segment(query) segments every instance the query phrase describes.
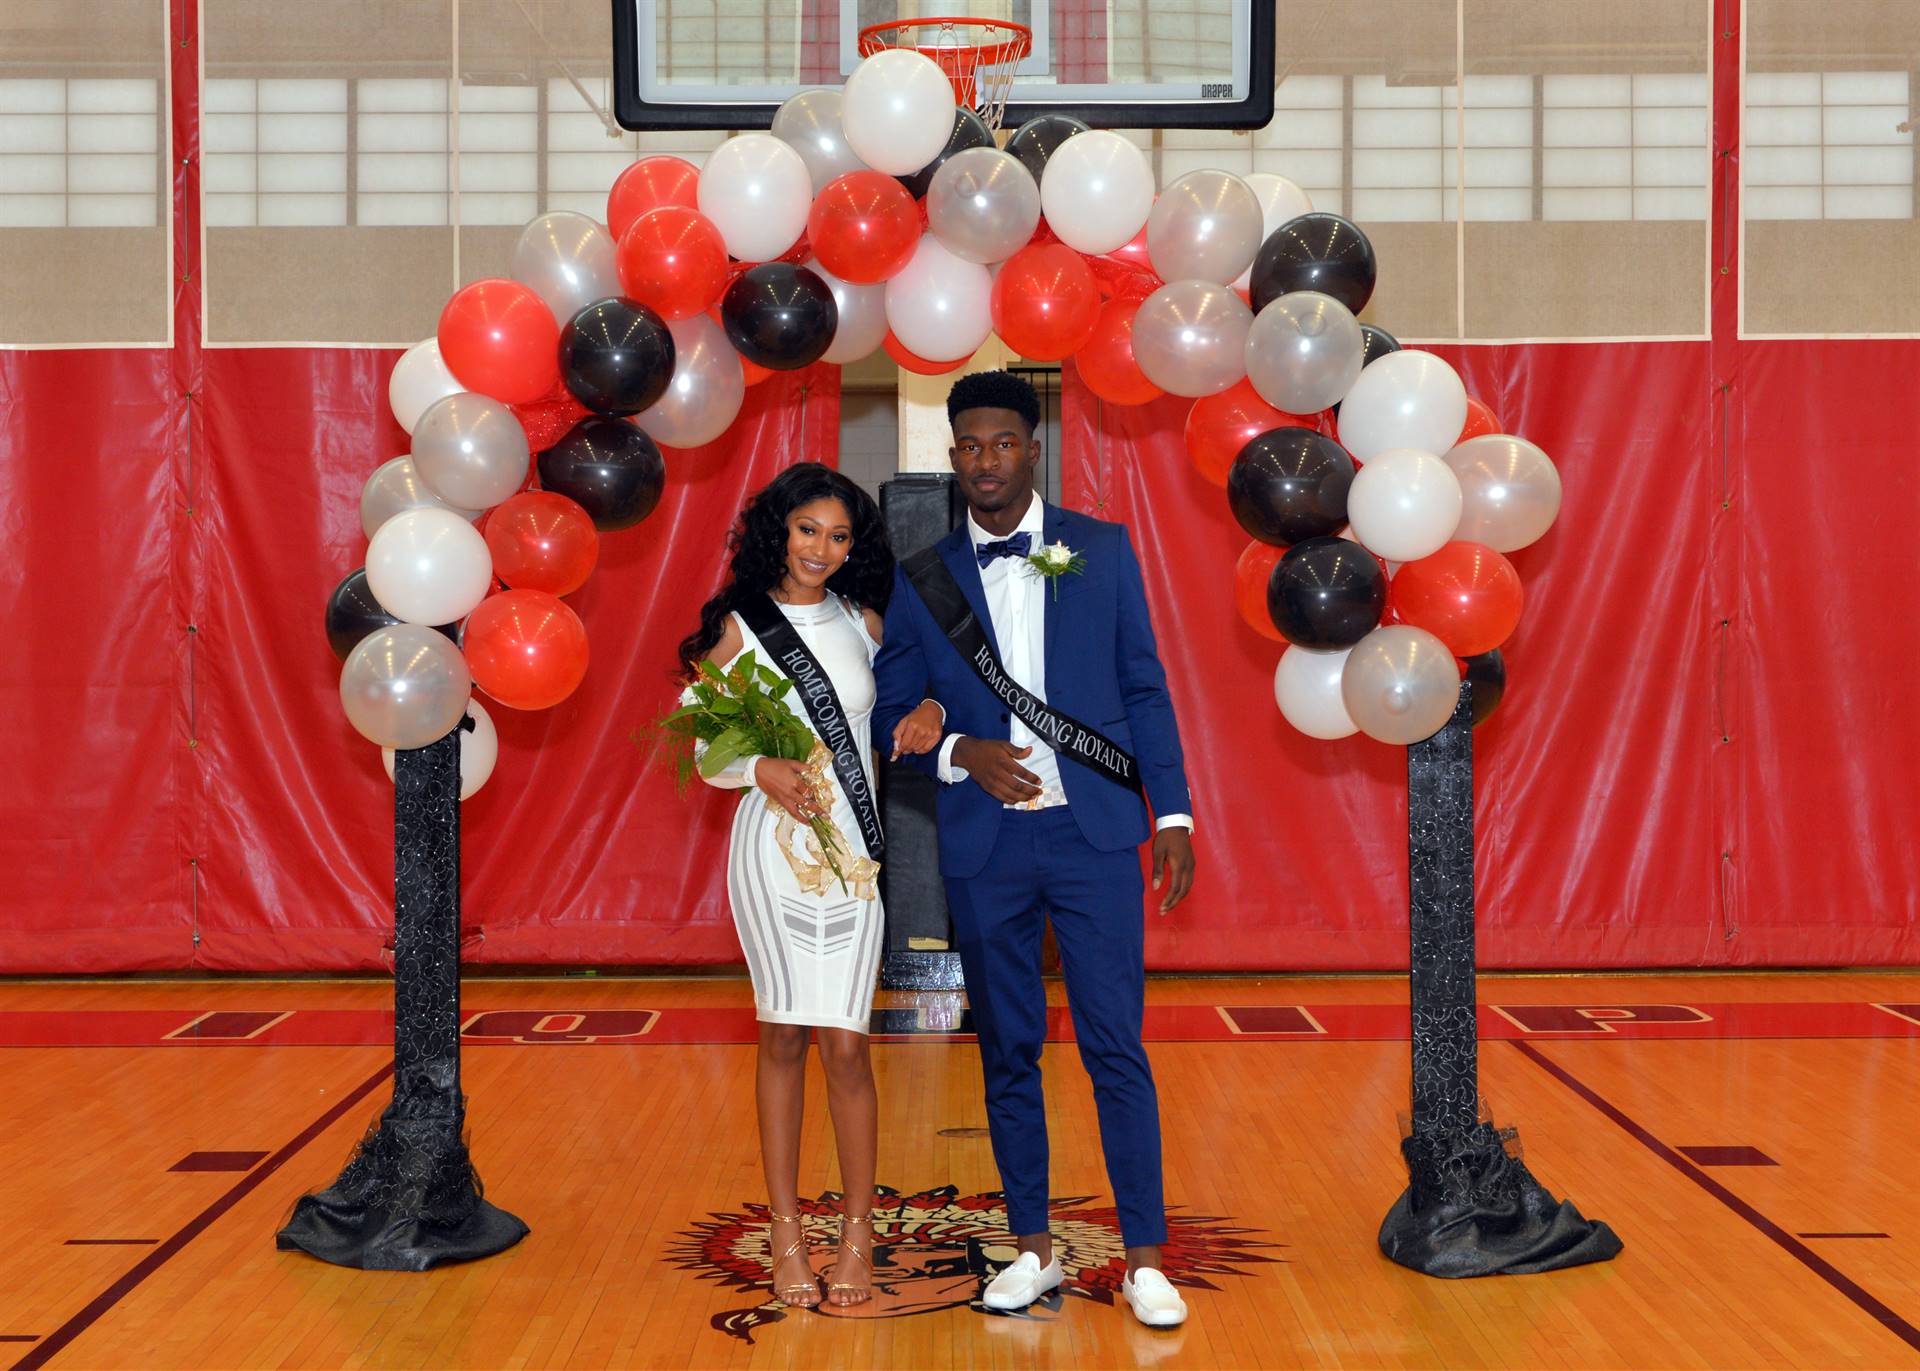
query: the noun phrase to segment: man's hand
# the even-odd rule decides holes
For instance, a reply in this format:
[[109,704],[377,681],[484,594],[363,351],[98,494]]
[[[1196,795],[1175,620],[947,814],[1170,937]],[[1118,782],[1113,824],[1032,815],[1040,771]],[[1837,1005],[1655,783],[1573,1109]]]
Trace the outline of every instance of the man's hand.
[[1186,897],[1191,888],[1195,869],[1195,860],[1189,831],[1181,827],[1169,827],[1156,833],[1153,840],[1151,865],[1154,871],[1153,889],[1159,890],[1165,882],[1170,887],[1159,909],[1162,914],[1169,912]]
[[754,766],[754,786],[800,821],[810,821],[817,816],[818,809],[810,789],[802,782],[804,763],[787,759],[761,756]]
[[1018,763],[1032,753],[1031,746],[1016,748],[1007,740],[991,740],[962,736],[955,743],[951,758],[952,764],[965,770],[990,796],[1004,804],[1022,804],[1039,796],[1041,792],[1039,778]]
[[938,704],[931,700],[926,700],[898,722],[893,732],[893,748],[890,760],[897,760],[904,754],[924,754],[934,749],[941,739],[944,722],[944,714]]

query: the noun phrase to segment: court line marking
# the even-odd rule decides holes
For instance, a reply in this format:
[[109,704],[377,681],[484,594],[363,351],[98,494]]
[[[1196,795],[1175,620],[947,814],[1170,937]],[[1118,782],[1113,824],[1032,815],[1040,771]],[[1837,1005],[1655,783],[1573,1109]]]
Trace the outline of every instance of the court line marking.
[[1618,1126],[1792,1256],[1912,1348],[1920,1351],[1920,1330],[1799,1240],[1665,1143],[1529,1043],[1509,1040],[1514,1048],[1614,1122]]
[[247,1174],[54,1331],[12,1365],[11,1371],[37,1371],[131,1292],[150,1275],[379,1086],[391,1079],[394,1068],[390,1061],[369,1078],[354,1088],[296,1137]]

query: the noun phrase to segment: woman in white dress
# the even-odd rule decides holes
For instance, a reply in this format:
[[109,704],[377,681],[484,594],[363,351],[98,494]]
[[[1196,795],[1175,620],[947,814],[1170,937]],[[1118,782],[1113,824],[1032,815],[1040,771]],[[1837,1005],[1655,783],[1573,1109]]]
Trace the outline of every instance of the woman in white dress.
[[[845,842],[839,861],[845,881],[826,870],[808,822],[820,812],[803,762],[746,756],[709,780],[712,785],[744,791],[732,828],[728,864],[729,900],[754,987],[759,1031],[756,1090],[763,1165],[769,1190],[774,1292],[786,1304],[809,1308],[822,1298],[799,1212],[797,1167],[809,1033],[817,1029],[844,1190],[842,1232],[825,1297],[838,1306],[870,1298],[877,1103],[866,1037],[884,930],[874,862],[853,804],[832,763],[819,767],[833,799],[829,818]],[[807,462],[790,468],[750,499],[733,534],[729,583],[702,608],[700,629],[680,645],[681,666],[691,675],[703,659],[725,669],[746,650],[778,672],[781,662],[746,621],[779,614],[825,673],[853,738],[871,810],[874,772],[869,720],[875,697],[873,670],[894,563],[877,506],[856,484],[827,467]],[[903,749],[925,752],[938,740],[905,732]],[[796,714],[813,724],[799,688],[786,695]]]

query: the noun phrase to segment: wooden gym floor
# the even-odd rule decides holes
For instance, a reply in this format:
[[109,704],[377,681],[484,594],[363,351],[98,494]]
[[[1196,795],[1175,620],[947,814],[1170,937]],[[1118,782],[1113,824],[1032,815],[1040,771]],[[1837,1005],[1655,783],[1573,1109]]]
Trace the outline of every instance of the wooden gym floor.
[[[860,1314],[778,1313],[766,1303],[748,988],[737,980],[566,978],[468,982],[465,1068],[473,1149],[490,1198],[529,1221],[533,1234],[506,1255],[422,1276],[345,1271],[273,1247],[272,1235],[299,1192],[329,1183],[386,1095],[388,984],[376,980],[0,984],[0,1366],[75,1368],[1362,1367],[1920,1367],[1920,1176],[1920,975],[1804,975],[1482,979],[1482,1084],[1498,1122],[1516,1125],[1536,1176],[1624,1237],[1617,1262],[1550,1275],[1442,1283],[1394,1267],[1375,1247],[1377,1224],[1404,1183],[1396,1117],[1407,1103],[1403,978],[1154,980],[1147,1033],[1163,1104],[1173,1274],[1189,1283],[1190,1324],[1161,1334],[1138,1327],[1110,1295],[1117,1250],[1087,1080],[1066,1043],[1047,1050],[1056,1240],[1070,1264],[1068,1292],[1020,1317],[971,1309],[983,1272],[1005,1257],[991,1164],[975,1053],[949,996],[882,996],[889,1035],[876,1044],[882,1122],[881,1300]],[[803,1148],[803,1194],[836,1186],[817,1066]]]

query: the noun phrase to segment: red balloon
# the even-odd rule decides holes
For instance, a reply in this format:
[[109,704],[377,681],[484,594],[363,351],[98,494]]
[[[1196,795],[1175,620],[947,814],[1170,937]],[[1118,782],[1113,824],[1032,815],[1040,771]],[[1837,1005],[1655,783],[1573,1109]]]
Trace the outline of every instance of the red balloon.
[[901,368],[924,375],[938,375],[954,371],[965,365],[970,358],[964,357],[946,361],[932,361],[914,354],[903,346],[889,328],[883,340],[883,349]]
[[1196,400],[1188,416],[1185,433],[1188,455],[1205,479],[1224,488],[1232,462],[1249,440],[1271,429],[1294,426],[1318,430],[1318,417],[1293,414],[1279,410],[1266,402],[1245,377],[1225,391]]
[[1473,438],[1502,432],[1499,419],[1485,403],[1474,397],[1468,396],[1468,413],[1461,433],[1456,440],[1456,444]]
[[1274,624],[1267,608],[1267,588],[1274,568],[1287,550],[1257,541],[1249,543],[1240,556],[1236,565],[1235,596],[1236,605],[1243,620],[1262,636],[1276,642],[1285,642],[1284,636]]
[[870,284],[888,280],[908,264],[921,235],[922,225],[919,210],[912,196],[895,178],[876,171],[858,171],[841,176],[824,187],[816,197],[808,217],[807,238],[822,265],[835,276],[850,283]]
[[487,597],[468,617],[463,635],[464,652],[476,684],[492,698],[509,707],[526,710],[546,708],[562,701],[578,687],[588,665],[588,646],[584,627],[576,612],[550,593],[531,589],[512,589]]
[[1105,303],[1098,314],[1092,338],[1075,353],[1074,360],[1082,379],[1093,393],[1110,403],[1125,405],[1143,404],[1165,393],[1143,374],[1134,357],[1131,339],[1134,320],[1139,308],[1139,302],[1116,298]]
[[588,513],[572,499],[551,492],[531,491],[515,495],[492,510],[484,532],[497,578],[515,589],[541,590],[562,597],[583,585],[595,567],[599,537]]
[[[560,382],[552,391],[534,401],[509,406],[527,435],[531,452],[537,454],[552,448],[581,420],[592,414]],[[537,472],[537,464],[530,464],[529,481]]]
[[456,292],[444,308],[438,324],[438,340],[445,365],[466,388],[509,404],[538,400],[559,382],[558,349],[559,330],[551,310],[533,289],[517,281],[496,278],[477,281]]
[[716,303],[729,282],[729,261],[719,229],[695,210],[681,205],[667,205],[642,213],[619,239],[616,264],[625,294],[670,321],[690,318]]
[[1401,622],[1430,631],[1458,657],[1475,656],[1501,646],[1517,625],[1524,604],[1520,578],[1506,557],[1492,548],[1473,542],[1453,541],[1431,556],[1404,564],[1392,580],[1393,609]]
[[1089,341],[1100,318],[1101,296],[1092,272],[1081,255],[1060,244],[1023,247],[1004,263],[994,279],[989,303],[995,330],[1011,350],[1031,360],[1056,361],[1073,354]]
[[1158,276],[1151,261],[1148,245],[1148,231],[1144,225],[1129,242],[1114,250],[1103,255],[1106,260],[1122,264],[1136,270]]
[[682,158],[666,155],[644,157],[628,166],[616,179],[608,196],[607,223],[611,235],[617,243],[636,219],[648,211],[670,204],[697,210],[698,168]]

